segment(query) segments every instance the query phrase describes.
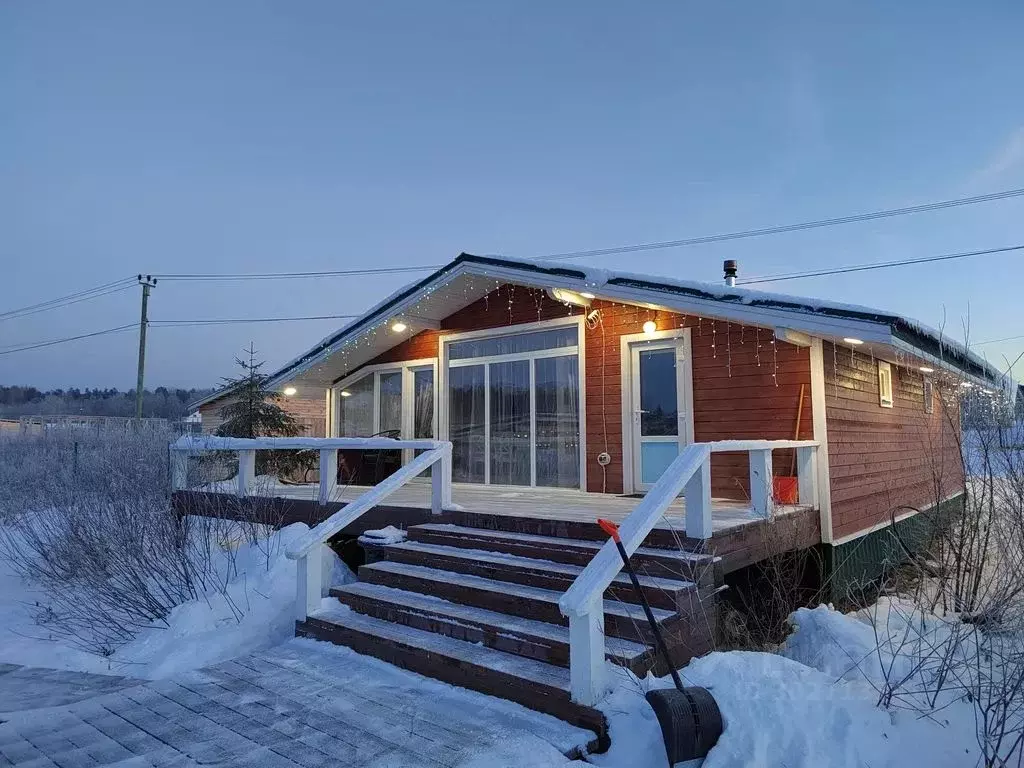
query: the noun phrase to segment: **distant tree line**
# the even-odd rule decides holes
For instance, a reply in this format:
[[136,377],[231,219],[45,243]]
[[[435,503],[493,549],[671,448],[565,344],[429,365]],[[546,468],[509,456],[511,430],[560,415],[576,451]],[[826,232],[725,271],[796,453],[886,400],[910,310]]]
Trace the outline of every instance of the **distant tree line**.
[[[45,391],[29,386],[0,386],[0,417],[11,418],[33,415],[74,415],[130,417],[135,415],[135,390],[121,391],[115,388],[105,389],[56,389]],[[178,420],[188,414],[186,407],[188,403],[211,392],[211,389],[171,389],[161,386],[151,391],[146,389],[143,394],[143,416]]]

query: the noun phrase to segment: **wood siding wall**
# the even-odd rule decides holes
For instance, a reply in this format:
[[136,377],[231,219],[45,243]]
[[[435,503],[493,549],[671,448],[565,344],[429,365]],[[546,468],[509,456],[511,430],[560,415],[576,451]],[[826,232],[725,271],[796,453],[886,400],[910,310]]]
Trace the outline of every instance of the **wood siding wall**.
[[877,364],[869,355],[851,351],[849,347],[824,343],[823,348],[834,539],[858,534],[890,519],[890,514],[903,515],[909,511],[900,507],[928,508],[959,490],[964,480],[958,445],[959,416],[955,404],[945,408],[936,385],[932,414],[925,412],[923,373],[892,364],[894,406],[888,409],[880,406]]
[[[279,401],[280,405],[293,416],[304,429],[302,435],[308,437],[325,437],[326,417],[326,403],[324,397],[307,399],[298,397],[282,397]],[[201,425],[203,433],[213,433],[223,422],[219,412],[231,400],[223,399],[203,405],[199,409],[202,419]]]
[[[696,441],[728,439],[793,439],[801,384],[805,398],[799,436],[803,440],[812,438],[809,350],[780,342],[774,350],[771,331],[595,300],[593,307],[601,311],[601,323],[584,334],[586,412],[585,416],[587,491],[623,493],[623,456],[621,362],[621,336],[641,332],[644,321],[654,319],[660,329],[691,327]],[[495,328],[578,315],[582,312],[551,299],[541,290],[505,285],[478,301],[443,320],[440,331],[426,330],[404,341],[367,364],[376,364],[438,357],[438,336],[453,332]],[[713,491],[718,497],[745,498],[749,494],[747,455],[719,454],[713,460]],[[775,461],[777,474],[790,475],[791,454],[779,451]],[[604,450],[610,453],[613,461],[606,469],[599,466],[595,457]]]

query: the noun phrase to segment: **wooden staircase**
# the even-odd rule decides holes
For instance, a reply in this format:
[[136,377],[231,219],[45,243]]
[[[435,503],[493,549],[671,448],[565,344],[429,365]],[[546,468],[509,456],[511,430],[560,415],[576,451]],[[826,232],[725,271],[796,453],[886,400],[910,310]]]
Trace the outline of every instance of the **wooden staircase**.
[[[359,568],[359,582],[330,588],[339,605],[297,622],[296,635],[334,642],[435,679],[508,699],[596,732],[599,749],[607,740],[605,717],[600,711],[571,702],[569,691],[569,630],[558,608],[559,598],[604,543],[603,534],[595,524],[464,513],[447,513],[443,522],[411,526],[405,543],[367,547],[368,563]],[[716,586],[720,579],[713,557],[693,551],[696,543],[657,530],[632,557],[642,588],[665,635],[676,667],[711,648],[716,628]],[[641,676],[653,669],[658,675],[668,672],[654,651],[651,632],[626,574],[620,574],[605,593],[604,614],[607,659]]]

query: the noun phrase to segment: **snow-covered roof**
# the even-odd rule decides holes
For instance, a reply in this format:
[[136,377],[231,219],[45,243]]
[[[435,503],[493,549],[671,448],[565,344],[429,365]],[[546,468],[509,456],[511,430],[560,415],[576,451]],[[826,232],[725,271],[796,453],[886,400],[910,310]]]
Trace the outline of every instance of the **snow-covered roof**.
[[[365,338],[395,317],[414,309],[425,314],[432,312],[437,321],[486,294],[501,282],[575,290],[608,299],[768,327],[787,328],[827,339],[852,337],[898,349],[1012,391],[1017,387],[986,361],[940,331],[902,315],[866,306],[675,278],[599,268],[560,261],[529,260],[498,256],[479,256],[465,253],[430,275],[400,288],[350,323],[326,337],[273,374],[271,384],[278,387],[320,366],[320,376],[329,378],[331,372],[323,365],[353,340]],[[363,343],[365,360],[348,356],[345,370],[361,365],[386,348]],[[193,404],[194,408],[223,396],[223,390]],[[384,334],[378,345],[393,345],[394,340]],[[458,280],[458,290],[450,290]]]

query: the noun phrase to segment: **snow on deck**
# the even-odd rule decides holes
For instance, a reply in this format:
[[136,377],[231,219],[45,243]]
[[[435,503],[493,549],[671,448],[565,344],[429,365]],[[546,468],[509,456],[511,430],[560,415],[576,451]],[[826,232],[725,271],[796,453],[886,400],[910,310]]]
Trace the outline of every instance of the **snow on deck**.
[[[79,673],[4,668],[0,677],[41,675],[52,697],[32,699],[0,685],[0,708],[9,708],[0,723],[0,764],[17,766],[158,765],[281,766],[456,766],[479,760],[498,744],[519,743],[521,748],[553,765],[563,762],[562,755],[586,744],[594,734],[513,703],[440,683],[327,643],[296,639],[275,648],[167,680],[143,682],[111,677],[94,686]],[[63,692],[80,699],[69,704],[59,695]]]
[[[568,489],[452,484],[453,507],[464,512],[542,519],[594,522],[600,517],[621,523],[643,499],[612,494],[592,493]],[[724,531],[762,518],[756,515],[748,501],[714,498],[712,502],[713,532]],[[250,488],[251,495],[317,501],[319,490],[318,484],[286,484],[268,476],[260,476]],[[430,481],[413,481],[399,488],[384,500],[384,506],[430,509]],[[683,531],[685,526],[685,501],[681,496],[672,503],[657,527]],[[335,502],[352,502],[373,486],[339,486],[330,499]],[[208,485],[196,490],[226,493],[235,493],[235,484],[232,480]],[[796,506],[781,506],[775,509],[775,514],[784,514],[803,508]]]

